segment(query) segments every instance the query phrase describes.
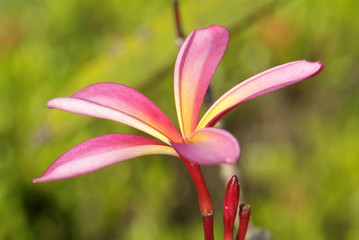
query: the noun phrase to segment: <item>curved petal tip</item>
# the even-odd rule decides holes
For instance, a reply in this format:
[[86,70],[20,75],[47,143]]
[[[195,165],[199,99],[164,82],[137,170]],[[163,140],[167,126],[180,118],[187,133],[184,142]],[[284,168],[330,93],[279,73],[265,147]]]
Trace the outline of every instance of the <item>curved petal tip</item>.
[[316,70],[318,71],[314,73],[313,76],[317,75],[318,74],[323,71],[324,67],[325,67],[324,63],[320,61],[315,61],[317,62],[313,62],[319,65],[320,66],[318,70]]

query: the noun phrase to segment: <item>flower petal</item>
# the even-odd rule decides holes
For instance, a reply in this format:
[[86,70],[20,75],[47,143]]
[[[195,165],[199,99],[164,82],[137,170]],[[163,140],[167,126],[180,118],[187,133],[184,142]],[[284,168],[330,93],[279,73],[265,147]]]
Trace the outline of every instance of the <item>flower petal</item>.
[[227,47],[229,40],[229,31],[220,26],[210,26],[210,27],[193,31],[187,38],[183,44],[180,50],[176,61],[174,79],[174,86],[176,106],[179,123],[183,136],[188,139],[194,131],[198,122],[199,114],[204,97],[210,81]]
[[177,156],[177,155],[173,148],[153,140],[138,136],[126,134],[110,134],[108,135],[100,136],[88,140],[72,148],[57,159],[45,172],[42,176],[33,180],[33,182],[40,182],[57,180],[75,177],[81,175],[89,173],[100,169],[119,162],[140,156],[155,154],[163,154]]
[[231,110],[240,104],[251,99],[265,94],[306,79],[320,73],[324,67],[323,63],[319,62],[310,62],[303,60],[301,60],[281,65],[270,69],[252,77],[234,87],[217,100],[205,114],[197,127],[197,129],[214,126],[221,118]]
[[70,112],[117,121],[128,125],[143,131],[169,144],[169,140],[177,142],[183,142],[182,137],[168,118],[157,106],[146,97],[135,89],[116,83],[98,83],[84,88],[68,98],[57,98],[50,101],[46,104],[50,108],[54,108]]
[[205,128],[197,131],[192,135],[188,143],[171,143],[173,147],[178,153],[182,157],[188,160],[199,164],[210,165],[224,163],[235,163],[238,159],[240,154],[240,150],[239,145],[236,139],[228,132],[224,130],[215,128]]

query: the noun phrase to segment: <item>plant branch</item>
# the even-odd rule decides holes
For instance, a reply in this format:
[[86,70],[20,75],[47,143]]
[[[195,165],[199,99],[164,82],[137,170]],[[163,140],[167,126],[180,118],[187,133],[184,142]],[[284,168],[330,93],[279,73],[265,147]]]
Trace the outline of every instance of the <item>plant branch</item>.
[[204,230],[205,240],[212,240],[214,239],[213,232],[213,207],[212,202],[207,186],[203,177],[202,172],[199,165],[182,158],[182,159],[186,166],[190,174],[196,188],[198,195],[199,199],[200,211],[201,213]]
[[174,10],[175,22],[177,34],[176,43],[177,46],[180,47],[184,41],[185,40],[185,36],[182,29],[181,21],[178,4],[178,0],[174,0]]

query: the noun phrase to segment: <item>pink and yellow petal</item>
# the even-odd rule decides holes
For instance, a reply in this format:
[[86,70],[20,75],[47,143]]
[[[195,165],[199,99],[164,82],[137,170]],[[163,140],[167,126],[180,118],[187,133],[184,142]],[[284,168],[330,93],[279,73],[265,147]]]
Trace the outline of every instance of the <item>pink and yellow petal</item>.
[[116,83],[98,83],[84,88],[68,98],[59,98],[49,101],[47,105],[48,107],[85,115],[117,121],[128,125],[143,131],[167,143],[170,141],[181,142],[183,141],[181,136],[177,130],[164,113],[153,103],[146,97],[135,89]]
[[137,157],[146,155],[159,154],[178,156],[172,147],[163,144],[153,140],[133,135],[125,134],[111,134],[97,137],[88,140],[72,148],[57,159],[53,163],[45,172],[42,176],[33,180],[33,182],[40,182],[57,180],[71,178],[92,172],[114,164],[126,160]]
[[220,26],[210,26],[210,27],[193,31],[187,38],[183,44],[180,50],[176,61],[174,79],[174,86],[176,107],[179,123],[183,136],[188,139],[195,130],[197,124],[202,103],[210,81],[217,67],[223,56],[229,41],[229,31]]
[[197,131],[192,135],[188,143],[171,143],[173,147],[177,152],[180,156],[188,160],[199,164],[208,165],[212,165],[216,164],[227,163],[232,164],[238,161],[240,154],[240,148],[238,143],[236,139],[228,132],[224,130],[215,128],[205,128]]
[[205,114],[197,127],[197,129],[214,126],[222,117],[238,105],[251,99],[301,81],[320,73],[324,67],[323,63],[319,62],[310,62],[303,60],[301,60],[281,65],[270,69],[252,77],[234,87],[217,100]]

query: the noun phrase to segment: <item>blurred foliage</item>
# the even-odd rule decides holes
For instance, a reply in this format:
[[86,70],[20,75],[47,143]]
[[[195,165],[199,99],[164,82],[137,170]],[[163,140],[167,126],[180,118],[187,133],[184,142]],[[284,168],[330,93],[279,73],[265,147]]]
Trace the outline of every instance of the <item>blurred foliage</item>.
[[[202,229],[195,190],[182,162],[168,157],[144,157],[122,163],[82,177],[56,182],[33,184],[30,179],[38,176],[62,153],[74,145],[94,136],[115,132],[138,133],[137,131],[117,123],[46,109],[45,103],[51,98],[68,95],[92,83],[103,81],[114,81],[134,87],[152,99],[176,123],[172,85],[173,67],[177,52],[171,1],[59,0],[0,0],[0,239],[202,239]],[[242,146],[241,167],[241,180],[246,202],[252,205],[252,220],[255,225],[268,229],[276,239],[357,239],[359,235],[359,151],[358,147],[359,125],[359,46],[357,42],[359,37],[359,2],[355,0],[318,0],[266,1],[230,0],[193,1],[183,0],[180,4],[185,32],[213,24],[219,24],[231,29],[231,43],[212,81],[212,88],[216,97],[246,78],[270,67],[298,59],[322,60],[327,66],[319,76],[244,104],[223,120],[226,128],[236,135]],[[215,204],[215,231],[217,239],[222,238],[221,209],[224,186],[216,167],[203,167]]]

